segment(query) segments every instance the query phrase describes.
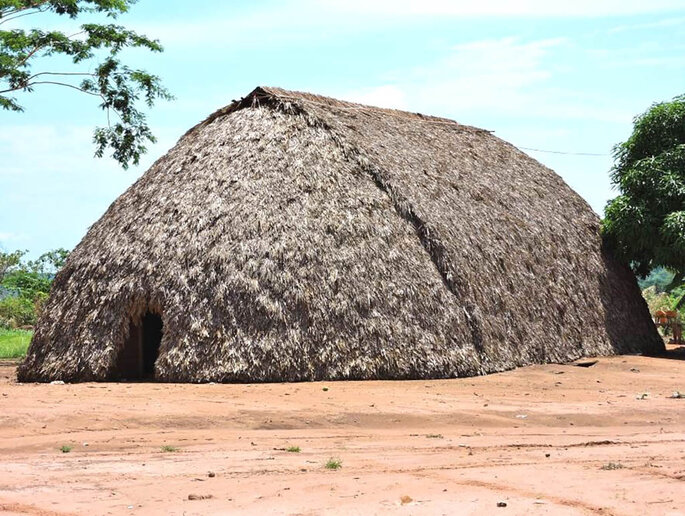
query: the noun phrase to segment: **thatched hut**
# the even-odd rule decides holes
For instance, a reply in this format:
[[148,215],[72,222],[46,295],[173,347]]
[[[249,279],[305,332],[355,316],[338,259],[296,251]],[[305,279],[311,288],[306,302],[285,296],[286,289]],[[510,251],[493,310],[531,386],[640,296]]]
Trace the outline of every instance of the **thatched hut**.
[[76,248],[57,277],[18,377],[23,381],[82,381],[152,376],[159,381],[201,382],[286,381],[337,379],[441,378],[485,374],[532,363],[565,362],[589,355],[661,351],[663,347],[631,272],[603,250],[597,215],[557,174],[487,131],[435,117],[371,107],[275,88],[257,88],[248,96],[220,110],[189,131],[131,187],[114,202]]

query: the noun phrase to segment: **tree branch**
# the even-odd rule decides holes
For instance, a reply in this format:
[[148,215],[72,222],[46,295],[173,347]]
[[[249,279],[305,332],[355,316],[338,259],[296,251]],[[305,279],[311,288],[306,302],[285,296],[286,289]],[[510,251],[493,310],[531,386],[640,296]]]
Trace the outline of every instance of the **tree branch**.
[[[37,0],[31,5],[20,7],[8,7],[6,13],[13,14],[31,9],[36,9],[45,4],[49,2],[49,0]],[[3,17],[7,15],[3,13]]]
[[15,91],[19,91],[27,88],[34,84],[47,83],[49,82],[30,82],[35,78],[46,75],[49,76],[87,76],[94,77],[96,74],[85,72],[39,72],[27,78],[25,82],[20,85],[16,87],[3,90],[0,90],[0,94],[9,93]]
[[6,89],[7,90],[0,90],[0,94],[10,93],[16,91],[18,91],[24,88],[24,86],[18,86],[18,87]]
[[25,65],[26,62],[39,50],[45,46],[42,45],[37,45],[34,49],[29,52],[16,66],[16,68],[18,68]]
[[0,90],[0,94],[8,93],[15,91],[23,90],[35,85],[48,84],[62,86],[74,89],[81,92],[104,99],[103,95],[86,90],[72,84],[55,81],[37,81],[33,82],[28,82],[22,85],[17,87],[4,90]]
[[37,14],[42,13],[47,11],[47,8],[35,7],[27,7],[22,10],[35,9],[35,11],[31,12],[25,12],[21,14],[15,14],[22,11],[20,9],[10,13],[10,15],[5,14],[0,17],[0,25],[13,20],[23,17]]
[[32,83],[27,84],[27,88],[29,86],[44,84],[49,84],[67,87],[74,89],[83,93],[90,94],[88,95],[99,97],[105,99],[102,95],[88,91],[81,88],[68,83],[64,83],[55,81],[37,81]]
[[[0,109],[19,111],[23,110],[13,97],[32,93],[38,85],[53,85],[71,89],[100,99],[99,107],[106,112],[107,126],[97,127],[93,137],[96,147],[96,156],[101,157],[105,149],[112,148],[114,158],[126,169],[130,163],[138,164],[139,158],[146,150],[145,143],[155,141],[144,115],[136,105],[144,100],[151,107],[155,100],[172,98],[156,76],[142,70],[131,69],[117,59],[119,53],[125,48],[145,48],[154,52],[164,51],[159,42],[115,24],[85,23],[73,34],[41,27],[24,29],[24,22],[5,24],[25,16],[44,13],[76,19],[95,14],[116,18],[118,14],[125,13],[137,0],[0,0],[0,39],[1,53]],[[32,70],[35,61],[51,55],[67,55],[75,66],[75,71],[55,72],[50,65]],[[100,52],[109,54],[94,69],[87,64],[98,58]],[[77,69],[91,70],[82,72]]]
[[[18,68],[25,65],[25,64],[36,52],[45,47],[45,45],[38,45],[25,56],[16,66]],[[81,31],[77,32],[66,37],[71,40],[72,38],[80,35],[85,33],[87,31]]]
[[86,72],[40,72],[30,76],[27,80],[27,82],[37,77],[45,75],[54,76],[89,76],[94,77],[95,75],[94,73]]

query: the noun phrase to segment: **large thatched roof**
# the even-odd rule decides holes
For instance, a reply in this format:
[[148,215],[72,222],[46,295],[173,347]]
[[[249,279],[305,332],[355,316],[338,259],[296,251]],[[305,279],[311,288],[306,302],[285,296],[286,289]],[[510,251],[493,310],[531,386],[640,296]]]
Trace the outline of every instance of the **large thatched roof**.
[[587,355],[658,351],[663,349],[632,274],[602,249],[597,215],[555,173],[489,132],[444,119],[371,107],[275,88],[258,88],[242,100],[220,110],[192,129],[111,206],[102,218],[92,226],[57,277],[18,377],[22,380],[97,380],[117,377],[117,362],[131,330],[148,310],[162,316],[164,331],[154,376],[165,381],[246,381],[447,377],[484,374],[532,363],[569,361]]

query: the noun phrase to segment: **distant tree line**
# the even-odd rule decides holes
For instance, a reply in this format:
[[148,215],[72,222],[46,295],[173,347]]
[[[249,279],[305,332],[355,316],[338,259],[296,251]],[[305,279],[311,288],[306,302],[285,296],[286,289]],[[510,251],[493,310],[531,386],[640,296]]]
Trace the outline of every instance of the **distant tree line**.
[[35,260],[25,260],[26,252],[19,250],[9,253],[0,252],[0,327],[11,328],[33,326],[49,293],[54,277],[64,264],[69,254],[65,249],[60,248],[43,254]]

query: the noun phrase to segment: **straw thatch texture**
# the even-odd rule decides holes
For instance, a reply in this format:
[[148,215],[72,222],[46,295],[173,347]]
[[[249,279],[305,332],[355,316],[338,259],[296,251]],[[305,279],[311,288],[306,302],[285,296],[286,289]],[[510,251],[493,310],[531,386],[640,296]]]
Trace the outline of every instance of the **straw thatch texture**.
[[555,173],[486,131],[442,119],[351,104],[322,97],[270,88],[259,88],[244,99],[217,112],[189,132],[109,208],[81,242],[58,275],[19,376],[20,380],[102,380],[111,378],[131,322],[150,309],[163,316],[164,334],[154,375],[162,381],[280,381],[287,380],[451,377],[484,374],[532,363],[571,361],[583,356],[631,352],[658,352],[663,348],[632,274],[602,250],[598,217]]

